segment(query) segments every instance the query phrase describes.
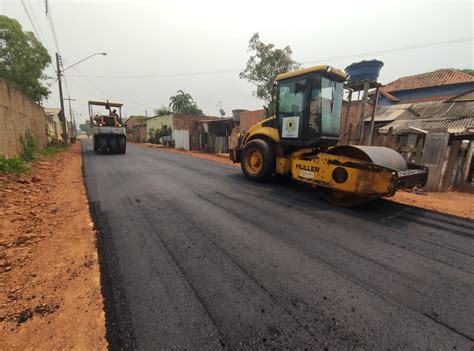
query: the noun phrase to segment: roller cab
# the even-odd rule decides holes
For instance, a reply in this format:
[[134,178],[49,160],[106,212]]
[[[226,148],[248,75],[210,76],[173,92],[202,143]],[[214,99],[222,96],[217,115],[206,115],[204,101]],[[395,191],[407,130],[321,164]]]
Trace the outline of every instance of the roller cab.
[[248,178],[257,181],[267,179],[274,174],[289,175],[295,180],[323,188],[326,199],[343,206],[352,206],[381,197],[394,195],[397,190],[404,187],[422,186],[426,183],[427,171],[425,167],[406,163],[402,156],[392,149],[381,147],[344,145],[336,146],[338,142],[343,95],[343,84],[346,78],[345,73],[329,66],[322,65],[279,75],[276,79],[276,107],[275,116],[259,122],[240,134],[237,145],[230,153],[231,160],[241,163],[242,170]]
[[[98,101],[89,101],[88,104],[91,130],[93,137],[93,145],[94,151],[104,154],[126,154],[126,133],[125,126],[122,121],[121,109],[123,105],[120,103],[112,103],[108,101],[104,102]],[[99,107],[100,112],[96,111]],[[105,114],[103,110],[105,107]]]

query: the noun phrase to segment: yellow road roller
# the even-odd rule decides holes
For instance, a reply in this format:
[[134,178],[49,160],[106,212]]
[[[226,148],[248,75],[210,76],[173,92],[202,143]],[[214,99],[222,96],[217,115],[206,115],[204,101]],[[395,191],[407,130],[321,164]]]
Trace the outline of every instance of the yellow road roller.
[[426,185],[428,172],[426,167],[412,163],[407,163],[400,154],[389,148],[372,146],[338,145],[344,83],[347,77],[344,72],[326,65],[312,67],[278,75],[276,79],[276,107],[275,116],[262,120],[239,134],[237,145],[230,152],[230,159],[235,163],[240,162],[242,170],[246,177],[254,181],[264,181],[275,175],[291,176],[294,180],[322,188],[326,199],[340,206],[351,207],[385,196],[393,196],[398,189]]

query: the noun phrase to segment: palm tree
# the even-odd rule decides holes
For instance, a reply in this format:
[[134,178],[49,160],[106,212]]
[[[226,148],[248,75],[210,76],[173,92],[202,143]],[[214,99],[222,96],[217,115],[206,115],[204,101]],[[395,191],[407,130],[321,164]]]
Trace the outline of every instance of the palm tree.
[[195,103],[192,97],[189,93],[186,93],[182,90],[178,90],[176,95],[171,97],[169,106],[173,111],[178,112],[182,112],[195,104]]

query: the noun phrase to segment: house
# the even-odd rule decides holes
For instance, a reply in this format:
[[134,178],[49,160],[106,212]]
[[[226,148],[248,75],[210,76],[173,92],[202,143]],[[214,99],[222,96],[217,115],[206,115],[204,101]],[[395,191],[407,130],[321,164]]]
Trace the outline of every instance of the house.
[[[442,101],[435,101],[399,104],[381,107],[377,109],[374,119],[375,131],[376,136],[372,144],[380,146],[387,146],[395,149],[403,155],[406,160],[424,164],[429,168],[430,174],[428,179],[427,190],[435,191],[453,188],[470,192],[474,191],[473,175],[474,161],[474,89]],[[365,121],[367,136],[367,129],[370,122],[370,117],[366,117]]]
[[151,117],[146,119],[146,128],[148,136],[157,130],[160,130],[164,128],[171,128],[172,137],[171,137],[175,144],[175,148],[181,148],[190,151],[192,142],[191,140],[193,137],[194,143],[197,143],[197,122],[201,121],[222,119],[220,117],[201,115],[191,115],[172,113],[167,115]]
[[127,138],[130,141],[140,143],[146,142],[148,137],[147,135],[146,122],[146,116],[133,115],[129,117],[125,122]]
[[240,120],[239,129],[242,130],[248,130],[251,126],[260,121],[266,118],[266,111],[263,109],[259,110],[249,111],[242,111],[240,114]]
[[380,91],[380,95],[378,103],[379,106],[384,106],[402,103],[409,103],[433,101],[445,101],[458,95],[474,89],[474,76],[454,69],[440,69],[435,71],[414,75],[399,78],[383,86]]
[[191,137],[191,150],[197,150],[212,153],[227,153],[229,149],[229,142],[235,122],[233,118],[219,118],[221,119],[209,120],[205,120],[197,122],[197,146],[193,141],[193,137]]
[[[60,113],[61,109],[59,108],[43,108],[45,113],[47,117],[46,119],[47,123],[47,129],[48,143],[58,143],[63,141],[63,135],[62,122],[60,117]],[[67,120],[67,129],[68,135],[73,135],[73,128],[71,122]]]
[[265,109],[251,111],[243,109],[236,109],[231,112],[233,113],[234,127],[230,140],[230,148],[235,147],[237,143],[238,135],[241,131],[248,130],[251,126],[260,121],[266,118],[266,113]]
[[[446,101],[470,92],[474,91],[474,76],[454,69],[440,69],[435,71],[414,75],[402,77],[380,87],[380,95],[377,104],[378,108],[377,113],[378,120],[375,121],[375,130],[392,121],[396,118],[397,111],[404,110],[404,105],[399,108],[385,110],[384,108],[392,106],[434,101]],[[369,93],[369,100],[364,113],[362,104],[360,100],[352,101],[351,103],[343,102],[343,106],[341,118],[340,139],[340,143],[361,143],[359,137],[361,117],[372,115],[375,99],[375,90]],[[368,135],[369,131],[366,117],[364,137]]]

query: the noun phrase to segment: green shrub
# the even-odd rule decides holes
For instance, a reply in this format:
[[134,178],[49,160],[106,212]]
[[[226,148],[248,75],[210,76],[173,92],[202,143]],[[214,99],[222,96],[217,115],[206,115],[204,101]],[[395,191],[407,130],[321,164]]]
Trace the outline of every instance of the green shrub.
[[21,146],[22,148],[22,152],[21,156],[25,161],[29,162],[33,161],[36,157],[38,153],[38,148],[31,131],[27,130],[24,135],[21,135],[19,139],[20,139]]
[[0,156],[0,171],[4,172],[17,173],[21,173],[26,172],[29,168],[28,162],[24,160],[25,159],[19,157],[7,158],[3,156]]

